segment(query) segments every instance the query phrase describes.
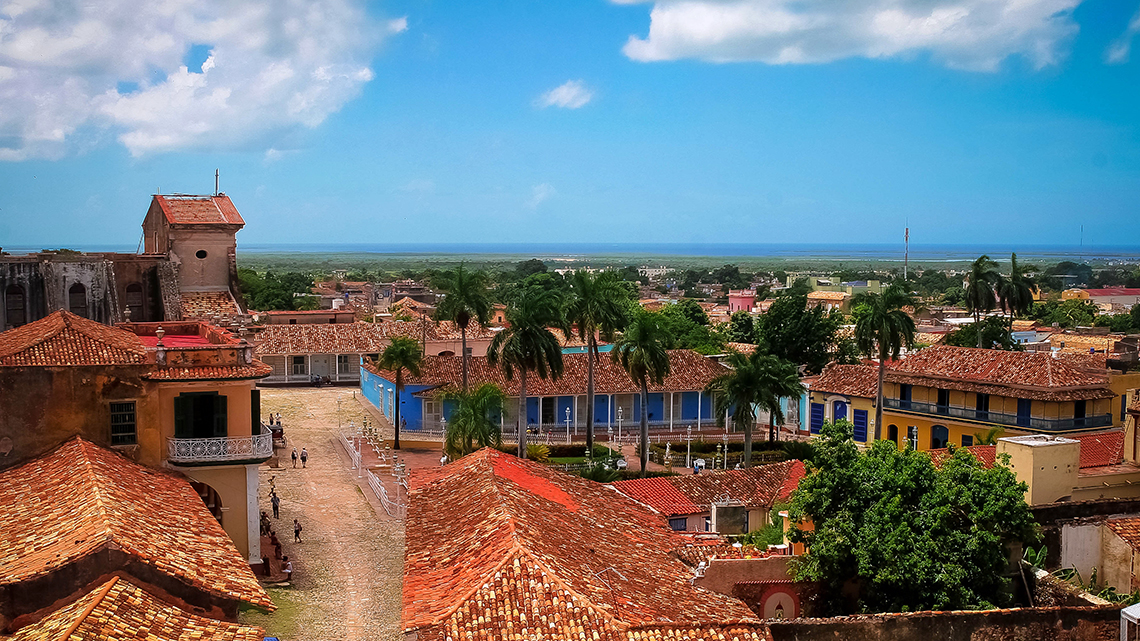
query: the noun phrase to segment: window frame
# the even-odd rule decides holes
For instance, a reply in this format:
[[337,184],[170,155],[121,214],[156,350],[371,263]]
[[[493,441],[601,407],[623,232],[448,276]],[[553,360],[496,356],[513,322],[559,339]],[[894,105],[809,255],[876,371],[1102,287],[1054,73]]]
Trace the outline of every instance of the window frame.
[[[129,446],[138,445],[137,399],[123,399],[119,400],[108,401],[109,419],[109,441],[112,446]],[[129,414],[130,418],[129,424],[131,428],[129,434],[125,432],[116,433],[116,416],[123,416]],[[115,409],[117,405],[122,406],[130,405],[129,411],[122,408]],[[125,436],[129,436],[129,440],[117,440]],[[127,424],[125,420],[121,425]]]

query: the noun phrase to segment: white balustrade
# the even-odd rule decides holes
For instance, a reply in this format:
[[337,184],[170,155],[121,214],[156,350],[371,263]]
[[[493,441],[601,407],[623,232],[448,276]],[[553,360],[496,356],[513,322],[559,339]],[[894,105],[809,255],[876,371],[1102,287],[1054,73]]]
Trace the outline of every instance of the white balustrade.
[[173,463],[208,463],[267,459],[273,455],[272,433],[266,433],[247,437],[189,438],[168,438],[168,459]]

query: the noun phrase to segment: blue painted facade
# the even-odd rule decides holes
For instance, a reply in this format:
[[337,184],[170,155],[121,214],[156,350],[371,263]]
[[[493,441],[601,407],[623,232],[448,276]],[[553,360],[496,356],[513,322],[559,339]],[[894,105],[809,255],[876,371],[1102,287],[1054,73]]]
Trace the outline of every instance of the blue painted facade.
[[[396,401],[395,384],[377,375],[362,367],[361,372],[361,391],[365,398],[382,412],[389,421],[394,421],[394,409],[391,402]],[[411,429],[417,429],[423,424],[423,400],[412,395],[431,387],[423,385],[406,385],[398,401],[402,403],[400,409],[401,417]]]

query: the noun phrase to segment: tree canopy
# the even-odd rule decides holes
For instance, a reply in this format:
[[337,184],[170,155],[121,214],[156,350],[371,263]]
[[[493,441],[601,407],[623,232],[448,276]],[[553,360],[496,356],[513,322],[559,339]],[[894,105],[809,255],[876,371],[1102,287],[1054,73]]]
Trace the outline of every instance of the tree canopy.
[[[821,582],[823,607],[833,613],[994,608],[1007,605],[1011,599],[1009,582],[1005,577],[1012,542],[1035,543],[1039,535],[1023,494],[1027,488],[1004,463],[986,469],[967,449],[958,449],[937,467],[926,452],[899,450],[891,441],[876,441],[868,451],[859,452],[852,439],[852,426],[845,421],[823,424],[813,463],[791,499],[790,515],[794,521],[809,519],[815,530],[796,529],[791,536],[794,541],[806,543],[809,549],[793,566],[797,580]],[[854,602],[843,596],[844,586],[857,585],[859,596]]]
[[[980,323],[971,323],[958,328],[948,333],[941,344],[963,347],[975,347],[980,343],[982,347],[1013,351],[1021,351],[1021,347],[1014,341],[1006,323],[1001,317],[993,316],[982,319]],[[978,335],[979,327],[982,333],[980,342]]]
[[827,312],[820,307],[808,308],[806,295],[782,296],[773,303],[767,313],[756,318],[756,341],[765,352],[799,365],[805,365],[809,373],[819,373],[831,359],[837,344],[836,335],[844,316],[839,312]]
[[[310,295],[313,282],[311,275],[298,272],[288,272],[280,273],[269,271],[263,276],[252,269],[240,268],[238,274],[240,289],[249,308],[260,311],[316,309],[319,305],[319,299]],[[306,294],[306,296],[294,296],[294,294]]]

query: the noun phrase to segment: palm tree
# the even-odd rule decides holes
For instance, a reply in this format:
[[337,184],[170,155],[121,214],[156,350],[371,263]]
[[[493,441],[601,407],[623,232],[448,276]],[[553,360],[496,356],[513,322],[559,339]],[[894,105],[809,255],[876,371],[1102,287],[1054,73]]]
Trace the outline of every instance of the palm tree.
[[563,299],[557,292],[536,287],[521,289],[509,303],[506,312],[507,328],[496,334],[488,349],[487,356],[489,365],[501,367],[507,380],[512,380],[515,374],[519,374],[520,386],[518,408],[518,456],[526,459],[526,423],[527,373],[533,371],[541,378],[559,378],[564,370],[560,340],[549,330],[552,326],[560,330],[567,336],[571,333],[563,313]]
[[456,270],[442,274],[439,280],[439,287],[447,293],[436,310],[436,319],[454,321],[461,331],[462,361],[462,390],[468,390],[468,374],[467,331],[469,324],[473,321],[484,328],[489,322],[492,303],[488,295],[486,274],[481,271],[470,272],[465,270],[462,262]]
[[994,309],[997,305],[995,290],[1000,284],[1001,276],[998,271],[997,264],[986,255],[982,255],[972,263],[971,269],[965,289],[965,304],[968,311],[972,313],[975,323],[975,327],[979,329],[977,347],[982,347],[982,334],[979,323],[982,315]]
[[493,383],[485,383],[471,390],[452,391],[441,396],[441,400],[455,402],[455,408],[446,426],[444,450],[448,457],[455,460],[484,447],[501,445],[500,416],[506,401],[506,396],[502,389]]
[[1029,312],[1033,304],[1033,292],[1036,288],[1036,284],[1033,279],[1025,275],[1017,262],[1016,252],[1011,257],[1011,273],[1008,279],[1003,279],[999,285],[997,293],[1001,302],[1001,308],[1009,314],[1009,329],[1012,333],[1012,324],[1014,316]]
[[586,437],[588,450],[592,451],[594,443],[595,362],[601,358],[597,344],[599,334],[610,340],[614,333],[624,327],[626,319],[625,307],[621,303],[626,296],[621,284],[615,273],[608,271],[595,276],[584,270],[578,270],[570,277],[571,299],[567,309],[567,321],[577,326],[579,337],[587,343]]
[[423,361],[423,353],[418,342],[408,337],[394,337],[381,354],[377,362],[378,367],[395,373],[395,394],[393,399],[394,427],[395,436],[393,449],[400,450],[400,397],[404,388],[404,382],[403,375],[405,370],[416,377],[420,374]]
[[670,373],[670,360],[665,345],[671,340],[658,314],[650,313],[641,313],[634,318],[620,338],[614,343],[610,358],[624,369],[641,390],[640,445],[640,456],[642,475],[646,473],[649,452],[648,431],[648,384],[650,380],[659,386]]
[[732,369],[709,383],[705,392],[713,395],[718,423],[723,425],[725,416],[731,409],[733,422],[744,429],[744,444],[743,467],[750,468],[755,418],[755,405],[765,409],[770,414],[769,441],[776,441],[776,425],[784,422],[780,398],[801,398],[803,389],[795,364],[775,356],[766,354],[757,349],[749,356],[736,352],[730,353],[725,361]]
[[863,292],[853,297],[852,304],[856,310],[855,341],[861,352],[868,357],[878,356],[878,370],[874,440],[880,440],[881,434],[885,364],[888,359],[897,359],[903,347],[909,348],[914,345],[915,321],[901,308],[916,305],[916,300],[898,284],[893,284],[881,294]]

